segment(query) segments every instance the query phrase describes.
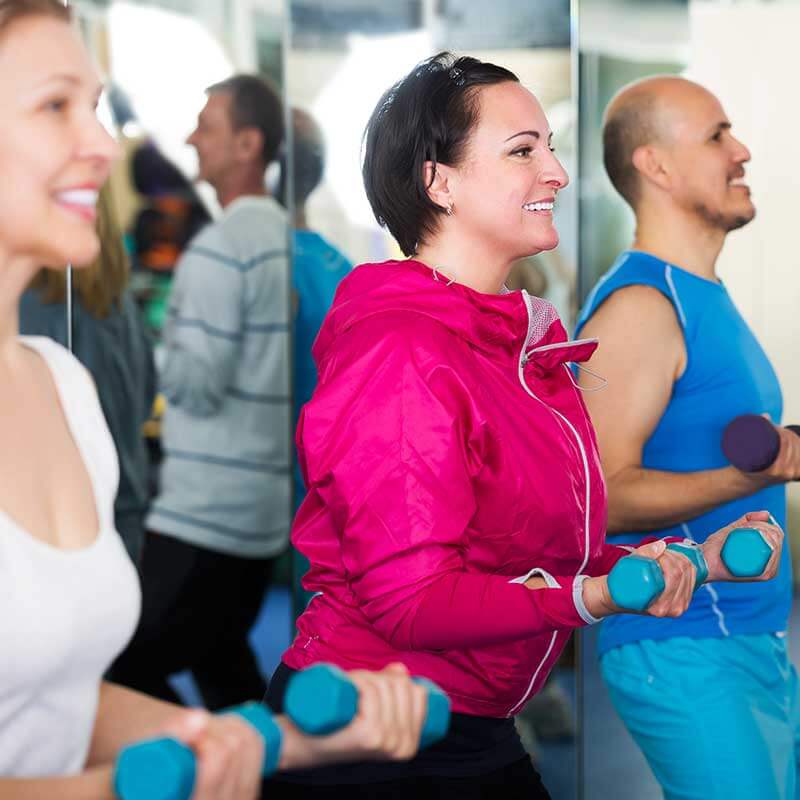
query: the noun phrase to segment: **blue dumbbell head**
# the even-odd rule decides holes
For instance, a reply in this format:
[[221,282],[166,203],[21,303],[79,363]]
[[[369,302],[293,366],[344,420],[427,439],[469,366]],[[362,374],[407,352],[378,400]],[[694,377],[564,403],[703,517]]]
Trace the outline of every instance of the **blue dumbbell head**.
[[[189,800],[193,790],[196,774],[196,763],[193,751],[187,746],[170,737],[141,742],[125,748],[118,757],[114,777],[114,791],[121,800]],[[262,773],[266,777],[276,770],[280,757],[282,741],[282,731],[269,712],[263,705],[253,702],[230,709],[222,713],[238,714],[257,730],[264,740],[265,752]]]
[[655,560],[638,556],[627,556],[616,563],[608,577],[608,587],[613,601],[617,606],[634,611],[643,611],[661,594],[665,586],[663,574],[659,565]]
[[358,693],[356,688],[344,672],[335,666],[326,664],[317,664],[294,675],[289,683],[284,700],[284,710],[296,725],[306,733],[313,735],[328,735],[348,725],[356,715],[358,704]]
[[191,750],[176,740],[169,738],[161,738],[142,742],[125,748],[118,757],[114,777],[114,791],[121,800],[189,800],[195,781],[195,759]]
[[433,682],[424,678],[414,678],[415,682],[425,687],[428,691],[428,708],[420,739],[420,748],[425,748],[445,737],[449,727],[451,703],[449,697]]
[[681,543],[672,543],[667,546],[667,549],[677,552],[688,558],[695,567],[696,571],[695,591],[702,585],[708,576],[708,567],[702,549],[695,545],[689,545]]
[[738,577],[755,577],[762,574],[773,552],[771,547],[759,530],[752,528],[735,528],[727,537],[721,552],[722,561],[731,574]]

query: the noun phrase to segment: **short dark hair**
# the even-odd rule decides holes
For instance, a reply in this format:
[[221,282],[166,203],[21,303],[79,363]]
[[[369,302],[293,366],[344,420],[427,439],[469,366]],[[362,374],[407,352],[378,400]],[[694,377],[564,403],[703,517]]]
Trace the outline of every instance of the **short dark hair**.
[[58,0],[0,0],[0,36],[2,36],[15,21],[28,17],[40,16],[51,17],[67,23],[71,22],[71,9]]
[[246,74],[239,74],[207,87],[206,93],[225,93],[231,96],[231,121],[233,129],[237,131],[246,127],[255,127],[262,134],[262,158],[265,166],[269,164],[276,158],[284,136],[283,106],[279,92],[270,81],[258,75]]
[[293,189],[294,201],[297,206],[303,206],[310,195],[320,182],[323,176],[325,159],[325,149],[322,133],[316,121],[309,113],[301,109],[292,109],[292,141]]
[[429,198],[424,175],[425,161],[456,166],[463,160],[469,136],[477,123],[479,111],[478,91],[481,87],[506,82],[520,82],[516,75],[503,67],[443,51],[421,63],[382,96],[370,118],[365,133],[365,145],[362,171],[367,196],[378,223],[388,228],[406,256],[415,254],[418,245],[438,229],[438,215],[447,211]]
[[606,115],[602,132],[604,165],[612,185],[631,207],[635,212],[640,192],[640,176],[633,162],[633,155],[637,148],[655,141],[658,136],[655,123],[655,93],[640,92],[632,92],[629,98],[615,106],[612,102]]

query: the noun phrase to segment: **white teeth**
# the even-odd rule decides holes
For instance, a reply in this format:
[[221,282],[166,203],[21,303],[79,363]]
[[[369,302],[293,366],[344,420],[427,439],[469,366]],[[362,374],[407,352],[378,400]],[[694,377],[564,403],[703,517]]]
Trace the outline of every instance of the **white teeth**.
[[554,207],[554,202],[537,202],[535,203],[528,203],[523,206],[524,209],[528,211],[552,211]]
[[738,178],[730,179],[729,184],[731,186],[748,186],[743,176]]
[[91,206],[92,207],[96,206],[99,194],[97,190],[85,189],[76,189],[59,193],[56,198],[61,202],[71,205]]

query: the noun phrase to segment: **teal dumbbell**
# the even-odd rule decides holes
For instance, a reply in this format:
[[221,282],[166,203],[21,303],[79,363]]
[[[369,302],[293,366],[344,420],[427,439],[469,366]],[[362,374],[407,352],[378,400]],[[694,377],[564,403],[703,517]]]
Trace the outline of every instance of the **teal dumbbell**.
[[[114,775],[114,790],[119,800],[190,800],[196,777],[196,763],[193,750],[173,738],[159,738],[134,744],[122,750],[117,760]],[[242,717],[258,731],[265,741],[265,752],[262,773],[265,778],[275,771],[279,762],[282,742],[282,731],[264,706],[258,703],[249,703],[222,713],[234,713]]]
[[773,550],[760,531],[754,528],[736,528],[729,533],[721,552],[721,559],[730,573],[738,577],[755,577],[763,573],[772,554]]
[[[640,556],[632,555],[619,560],[608,576],[608,586],[613,602],[619,607],[633,611],[644,611],[663,592],[665,585],[662,571],[656,560]],[[677,543],[670,543],[666,549],[678,552],[688,558],[696,568],[695,591],[708,577],[708,568],[702,550],[698,547]]]
[[[307,734],[316,735],[330,734],[348,725],[355,716],[358,708],[358,690],[345,673],[337,667],[327,664],[317,664],[292,676],[288,685],[284,701],[284,710],[294,724]],[[414,678],[415,682],[425,687],[428,692],[428,709],[420,740],[420,747],[427,747],[445,736],[449,727],[450,715],[450,699],[434,683],[423,678]]]

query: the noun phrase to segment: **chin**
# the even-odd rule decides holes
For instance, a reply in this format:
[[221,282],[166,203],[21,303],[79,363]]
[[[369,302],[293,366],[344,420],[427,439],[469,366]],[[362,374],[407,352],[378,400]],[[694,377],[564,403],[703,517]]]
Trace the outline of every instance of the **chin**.
[[93,262],[100,252],[100,241],[94,236],[92,241],[87,238],[85,242],[72,242],[55,252],[51,251],[44,257],[39,260],[45,266],[53,268],[62,268],[68,265],[78,268],[87,266]]

